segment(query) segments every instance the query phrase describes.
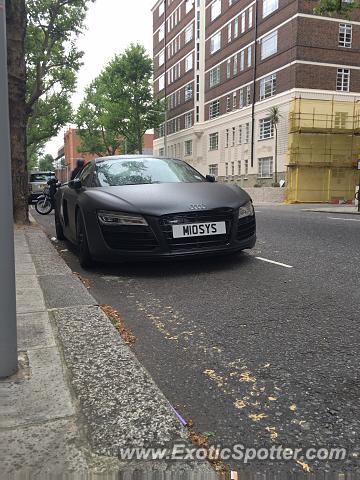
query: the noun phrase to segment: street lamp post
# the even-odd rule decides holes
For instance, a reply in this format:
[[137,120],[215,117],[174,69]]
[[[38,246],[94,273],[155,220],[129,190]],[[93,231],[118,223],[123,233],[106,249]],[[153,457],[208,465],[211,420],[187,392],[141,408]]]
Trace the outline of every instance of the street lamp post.
[[16,305],[15,282],[13,223],[12,187],[9,121],[7,64],[5,0],[0,0],[0,141],[1,149],[0,153],[1,161],[0,190],[0,216],[1,220],[0,239],[0,333],[0,378],[8,377],[17,371],[17,344],[16,321]]

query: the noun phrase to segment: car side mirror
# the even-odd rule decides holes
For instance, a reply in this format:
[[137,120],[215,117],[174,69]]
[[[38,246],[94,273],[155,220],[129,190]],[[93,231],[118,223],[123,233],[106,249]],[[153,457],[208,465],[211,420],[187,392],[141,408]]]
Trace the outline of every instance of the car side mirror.
[[212,183],[216,181],[215,176],[211,175],[206,175],[206,177],[205,177],[207,181],[207,182],[211,182]]
[[76,178],[72,180],[68,183],[68,184],[70,188],[76,190],[80,190],[82,188],[82,184],[80,179]]

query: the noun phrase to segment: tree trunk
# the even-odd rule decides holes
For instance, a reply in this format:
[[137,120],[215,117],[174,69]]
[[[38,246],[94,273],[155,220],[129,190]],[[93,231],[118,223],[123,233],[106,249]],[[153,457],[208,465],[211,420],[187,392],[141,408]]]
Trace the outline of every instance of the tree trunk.
[[138,139],[137,137],[138,143],[138,153],[141,154],[143,153],[143,136],[141,132],[138,133]]
[[26,17],[25,0],[6,0],[7,47],[9,106],[10,134],[12,169],[13,201],[13,213],[15,222],[21,224],[28,224],[28,180],[26,146],[26,82],[25,49]]
[[278,134],[277,130],[277,126],[275,126],[275,162],[275,172],[274,183],[277,184],[278,182],[278,177],[277,152]]

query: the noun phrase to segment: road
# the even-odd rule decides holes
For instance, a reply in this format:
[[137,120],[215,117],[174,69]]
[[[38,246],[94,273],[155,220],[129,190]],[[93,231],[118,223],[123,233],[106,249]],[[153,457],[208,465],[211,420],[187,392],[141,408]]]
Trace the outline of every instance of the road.
[[[313,461],[277,463],[275,468],[298,471],[321,468],[343,471],[356,468],[360,454],[360,373],[359,369],[360,351],[359,310],[360,288],[360,216],[306,212],[299,206],[258,206],[257,210],[258,240],[255,250],[232,257],[152,264],[103,265],[86,272],[80,269],[73,249],[61,242],[57,244],[69,266],[89,280],[91,292],[98,302],[108,304],[118,310],[136,337],[135,352],[174,407],[187,419],[193,419],[197,431],[212,433],[211,443],[228,446],[240,443],[250,447],[260,447],[281,444],[288,447],[346,447],[350,457],[344,462]],[[53,220],[51,216],[37,218],[50,236],[54,235]],[[255,463],[256,468],[271,468],[272,462]],[[244,469],[240,462],[230,461],[232,469]]]

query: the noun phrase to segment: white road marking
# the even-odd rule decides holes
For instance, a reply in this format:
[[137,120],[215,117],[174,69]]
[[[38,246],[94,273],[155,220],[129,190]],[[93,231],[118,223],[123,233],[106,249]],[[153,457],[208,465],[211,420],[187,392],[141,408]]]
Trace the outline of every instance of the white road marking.
[[255,257],[256,259],[269,263],[281,266],[287,268],[293,268],[293,266],[278,262],[261,257]]
[[255,213],[261,213],[263,212],[259,210],[255,210]]
[[327,217],[330,219],[334,220],[351,221],[360,222],[360,219],[348,218],[332,217]]

